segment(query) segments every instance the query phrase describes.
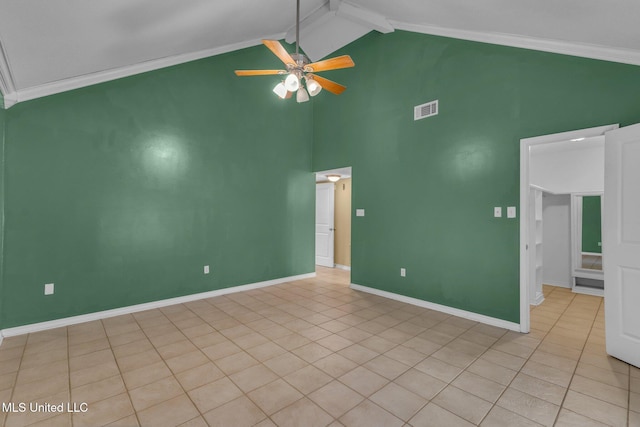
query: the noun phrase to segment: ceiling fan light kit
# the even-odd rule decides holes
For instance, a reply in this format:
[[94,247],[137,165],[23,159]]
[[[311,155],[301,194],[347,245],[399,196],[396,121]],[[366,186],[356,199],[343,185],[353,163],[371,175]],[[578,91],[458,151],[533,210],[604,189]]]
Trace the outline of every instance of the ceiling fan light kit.
[[305,89],[304,87],[300,87],[297,91],[296,99],[298,103],[301,103],[309,101],[309,95]]
[[290,98],[295,91],[297,103],[307,102],[310,96],[316,96],[323,88],[332,93],[339,96],[347,87],[314,74],[318,72],[353,67],[354,63],[350,56],[346,55],[311,63],[305,55],[299,53],[300,0],[297,0],[296,45],[296,53],[292,55],[287,52],[278,40],[262,40],[263,44],[273,52],[286,66],[286,70],[235,70],[236,75],[241,76],[276,75],[286,75],[285,79],[274,87],[273,92],[282,99]]
[[284,84],[287,90],[291,92],[294,92],[298,90],[300,86],[300,81],[296,74],[292,73],[286,77],[285,82]]
[[286,98],[288,92],[285,86],[284,82],[280,82],[274,87],[273,92],[282,99]]
[[312,75],[308,74],[310,75],[305,76],[306,86],[310,96],[316,96],[322,89],[322,88],[312,77]]

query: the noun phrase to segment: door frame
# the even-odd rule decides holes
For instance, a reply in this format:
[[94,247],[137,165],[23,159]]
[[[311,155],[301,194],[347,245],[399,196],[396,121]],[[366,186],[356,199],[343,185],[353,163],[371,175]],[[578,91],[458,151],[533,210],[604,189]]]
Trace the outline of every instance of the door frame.
[[316,250],[315,259],[316,265],[324,266],[331,268],[335,268],[335,232],[334,234],[335,226],[335,182],[318,182],[316,185],[316,200],[318,200],[318,194],[319,188],[326,189],[330,194],[330,198],[329,206],[327,206],[329,215],[329,230],[328,236],[329,244],[327,249],[330,256],[325,258],[330,259],[330,265],[319,264],[318,261],[317,245],[318,241],[318,233],[317,229],[318,225],[318,205],[316,205],[316,234],[315,232],[316,240]]
[[539,136],[520,139],[520,257],[520,332],[527,334],[530,330],[530,306],[529,291],[530,287],[528,247],[530,246],[529,237],[529,221],[530,209],[529,200],[530,178],[530,147],[537,145],[547,144],[582,138],[586,138],[603,135],[608,131],[619,128],[619,123],[603,126]]
[[[316,189],[317,191],[317,185],[321,183],[326,183],[331,182],[326,179],[326,175],[332,174],[336,174],[341,175],[341,179],[344,178],[353,178],[353,170],[352,166],[346,166],[348,167],[343,167],[318,171],[314,171],[313,173],[316,178],[315,183]],[[353,207],[353,179],[352,180],[351,205],[351,216],[353,217],[354,208]],[[335,261],[335,234],[334,236],[334,264],[333,268],[337,268]],[[335,199],[334,197],[333,215],[335,216]],[[349,238],[350,243],[353,235],[352,234],[350,232]],[[350,255],[351,265],[352,263],[352,258]],[[335,227],[335,218],[334,220],[334,229]],[[353,226],[353,219],[352,221],[352,228]],[[349,272],[352,270],[349,268]],[[314,216],[315,219],[315,213]]]

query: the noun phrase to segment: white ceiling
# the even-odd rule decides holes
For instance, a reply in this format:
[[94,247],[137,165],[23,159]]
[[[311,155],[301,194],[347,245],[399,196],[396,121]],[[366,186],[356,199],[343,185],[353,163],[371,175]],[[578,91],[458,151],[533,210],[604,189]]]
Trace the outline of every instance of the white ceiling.
[[[120,0],[98,1],[74,0],[0,0],[0,87],[7,105],[29,99],[258,44],[262,38],[294,38],[295,0]],[[301,30],[301,45],[314,61],[327,55],[372,30],[387,32],[400,29],[576,55],[640,65],[640,1],[636,0],[458,0],[366,0],[301,0],[301,15],[304,20]]]
[[340,175],[341,179],[351,178],[352,174],[352,167],[343,167],[345,168],[340,168],[322,171],[319,171],[315,173],[316,178],[316,182],[324,182],[328,181],[327,175]]

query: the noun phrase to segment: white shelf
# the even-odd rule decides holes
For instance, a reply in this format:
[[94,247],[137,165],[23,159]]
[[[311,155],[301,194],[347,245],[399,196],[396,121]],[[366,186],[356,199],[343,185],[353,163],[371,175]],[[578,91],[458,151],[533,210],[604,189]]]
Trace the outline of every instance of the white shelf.
[[529,242],[536,242],[530,248],[530,265],[532,270],[530,274],[530,280],[533,285],[533,289],[530,289],[530,298],[532,304],[539,304],[542,300],[543,264],[542,250],[543,248],[543,218],[542,191],[532,186],[530,196],[530,207],[532,214],[529,219],[529,231],[530,235]]

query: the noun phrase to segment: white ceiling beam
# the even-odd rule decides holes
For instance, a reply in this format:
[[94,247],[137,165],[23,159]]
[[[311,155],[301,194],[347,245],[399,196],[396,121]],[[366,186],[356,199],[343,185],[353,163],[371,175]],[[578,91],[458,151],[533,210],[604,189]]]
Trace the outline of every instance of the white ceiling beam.
[[[300,29],[301,39],[303,39],[302,35],[307,33],[318,27],[323,25],[332,18],[336,16],[336,11],[332,12],[328,3],[326,3],[300,22]],[[285,40],[287,43],[291,43],[295,42],[296,36],[296,27],[295,25],[286,32]]]
[[394,31],[394,28],[384,16],[366,9],[360,8],[347,3],[341,2],[336,15],[345,18],[367,27],[369,27],[381,33],[390,33]]

